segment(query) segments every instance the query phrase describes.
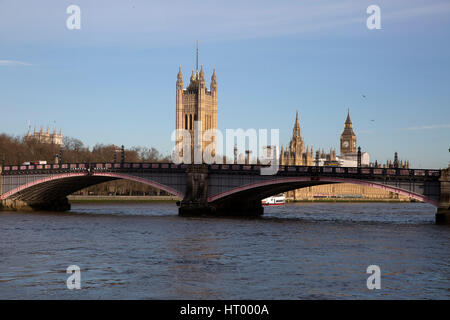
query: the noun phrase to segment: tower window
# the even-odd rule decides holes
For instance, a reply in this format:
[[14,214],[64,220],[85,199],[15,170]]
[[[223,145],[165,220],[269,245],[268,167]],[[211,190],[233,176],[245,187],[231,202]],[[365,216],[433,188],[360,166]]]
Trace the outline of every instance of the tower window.
[[192,113],[189,117],[189,122],[190,130],[192,130]]
[[188,118],[186,113],[185,118],[185,128],[187,131],[188,127]]

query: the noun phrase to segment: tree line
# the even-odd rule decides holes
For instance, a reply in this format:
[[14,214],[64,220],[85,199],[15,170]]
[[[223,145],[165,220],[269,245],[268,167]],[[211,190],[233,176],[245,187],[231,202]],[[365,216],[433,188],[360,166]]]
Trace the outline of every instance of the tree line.
[[[54,163],[62,155],[62,162],[67,163],[98,162],[113,162],[115,158],[117,163],[121,161],[121,151],[120,147],[113,145],[97,144],[91,149],[83,144],[81,140],[70,137],[63,137],[63,146],[47,143],[42,143],[36,140],[18,136],[12,136],[5,134],[0,134],[0,160],[6,165],[15,165],[30,161],[47,161],[47,163]],[[81,190],[78,194],[91,195],[167,195],[164,192],[143,184],[131,181],[123,180],[116,180],[103,183]],[[124,151],[126,162],[170,162],[169,156],[163,156],[157,149],[144,147],[135,146]]]

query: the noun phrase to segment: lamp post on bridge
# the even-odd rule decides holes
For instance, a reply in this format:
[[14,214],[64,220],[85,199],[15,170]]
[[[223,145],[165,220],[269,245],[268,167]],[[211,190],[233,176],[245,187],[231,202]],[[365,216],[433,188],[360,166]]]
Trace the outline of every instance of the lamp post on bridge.
[[63,162],[63,149],[61,146],[59,154],[59,163],[62,164]]
[[117,163],[117,159],[118,161],[117,156],[118,158],[117,154],[122,152],[123,149],[118,147],[114,146],[113,155],[113,162],[116,163]]
[[396,151],[394,154],[394,168],[398,168],[399,167],[398,154]]
[[359,145],[357,155],[357,167],[360,168],[361,168],[362,164],[361,159],[361,148]]
[[245,152],[246,156],[245,160],[245,164],[248,165],[250,164],[250,158],[251,150],[246,150]]

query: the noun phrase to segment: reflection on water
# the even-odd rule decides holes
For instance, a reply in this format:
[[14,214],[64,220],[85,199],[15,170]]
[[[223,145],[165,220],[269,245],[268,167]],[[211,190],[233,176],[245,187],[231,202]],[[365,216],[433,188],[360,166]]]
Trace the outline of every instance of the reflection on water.
[[[187,218],[178,216],[176,206],[170,203],[140,204],[74,204],[71,213],[16,213],[0,212],[0,298],[63,299],[299,299],[373,299],[450,298],[450,258],[448,252],[450,227],[434,225],[434,207],[419,203],[315,203],[289,204],[283,207],[267,208],[262,218]],[[81,267],[81,290],[67,290],[65,269],[72,263]],[[381,267],[381,290],[368,290],[366,286],[366,268],[373,263]]]

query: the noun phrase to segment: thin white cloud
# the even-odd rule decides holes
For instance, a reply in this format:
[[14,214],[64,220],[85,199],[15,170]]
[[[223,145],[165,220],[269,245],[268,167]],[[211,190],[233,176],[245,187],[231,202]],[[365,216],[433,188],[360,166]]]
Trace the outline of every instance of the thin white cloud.
[[426,130],[437,129],[450,128],[450,124],[435,124],[431,125],[428,125],[416,127],[410,127],[406,129],[408,130]]
[[31,66],[31,64],[26,62],[19,61],[13,60],[0,60],[0,66]]

